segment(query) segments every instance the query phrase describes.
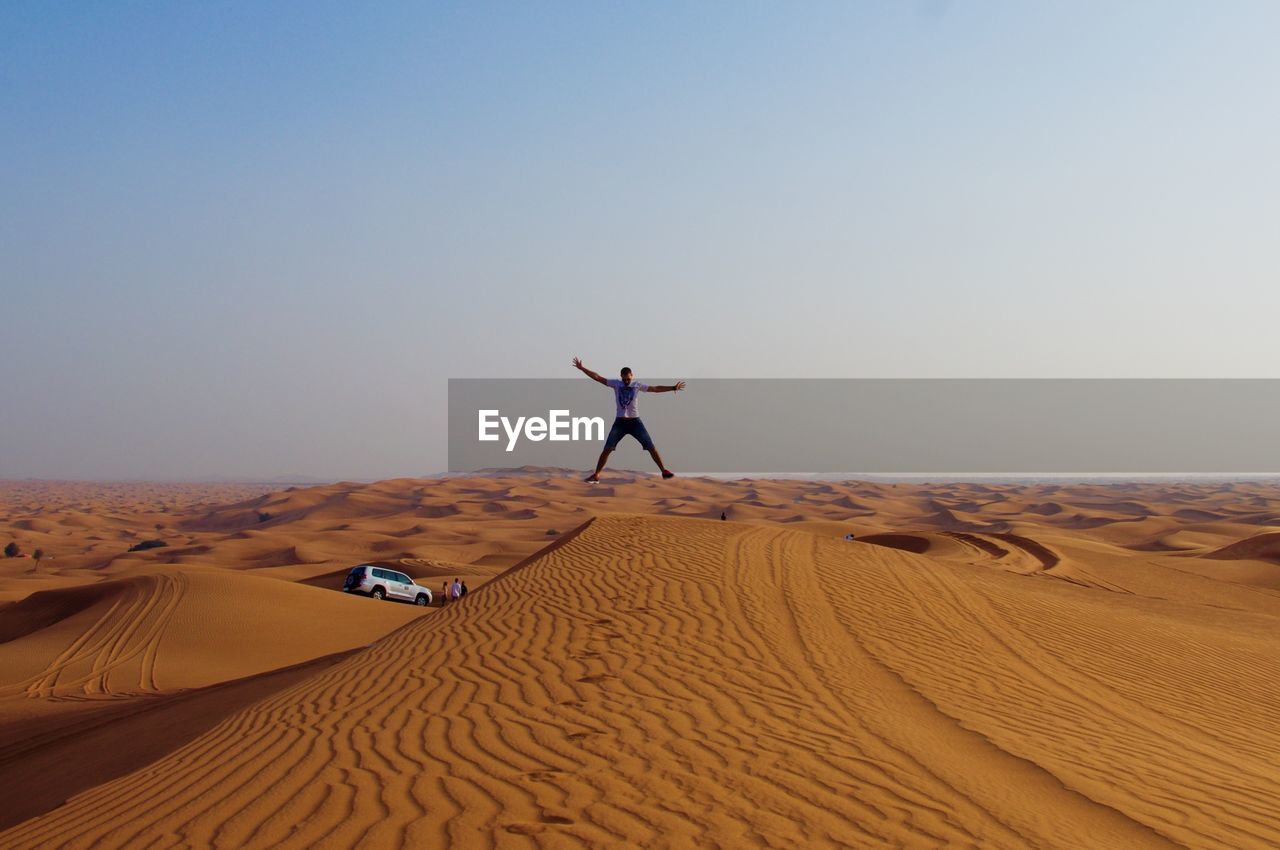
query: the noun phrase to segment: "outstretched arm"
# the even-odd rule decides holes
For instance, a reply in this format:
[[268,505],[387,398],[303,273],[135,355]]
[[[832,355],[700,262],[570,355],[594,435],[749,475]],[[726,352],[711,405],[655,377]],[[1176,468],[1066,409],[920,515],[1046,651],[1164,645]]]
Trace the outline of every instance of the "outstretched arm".
[[580,358],[575,357],[573,360],[573,366],[593,380],[601,384],[607,384],[607,380],[597,373],[584,366]]
[[648,387],[646,391],[655,393],[664,392],[676,392],[684,390],[686,385],[684,381],[680,381],[673,385],[653,385]]

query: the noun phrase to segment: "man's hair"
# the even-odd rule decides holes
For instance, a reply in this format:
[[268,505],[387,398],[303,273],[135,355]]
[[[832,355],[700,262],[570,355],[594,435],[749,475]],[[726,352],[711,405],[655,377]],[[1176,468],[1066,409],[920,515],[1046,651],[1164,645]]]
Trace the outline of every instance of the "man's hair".
[[620,374],[632,374],[632,369],[628,366],[624,366],[621,370]]

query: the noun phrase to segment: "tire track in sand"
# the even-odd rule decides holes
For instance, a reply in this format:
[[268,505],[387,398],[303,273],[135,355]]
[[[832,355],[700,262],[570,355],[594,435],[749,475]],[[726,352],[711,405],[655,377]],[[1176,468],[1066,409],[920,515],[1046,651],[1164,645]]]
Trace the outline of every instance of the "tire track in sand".
[[188,579],[181,574],[166,575],[158,574],[124,581],[119,592],[94,621],[38,674],[0,689],[2,695],[18,693],[34,698],[78,699],[99,698],[158,691],[155,672],[159,645],[165,630],[188,588]]

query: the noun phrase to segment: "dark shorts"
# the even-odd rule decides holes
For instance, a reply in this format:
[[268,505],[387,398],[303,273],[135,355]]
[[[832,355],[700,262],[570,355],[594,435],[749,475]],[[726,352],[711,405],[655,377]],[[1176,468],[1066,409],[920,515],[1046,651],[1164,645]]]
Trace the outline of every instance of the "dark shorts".
[[616,418],[605,442],[605,448],[610,450],[615,449],[623,437],[629,435],[635,438],[645,450],[651,450],[655,446],[640,418]]

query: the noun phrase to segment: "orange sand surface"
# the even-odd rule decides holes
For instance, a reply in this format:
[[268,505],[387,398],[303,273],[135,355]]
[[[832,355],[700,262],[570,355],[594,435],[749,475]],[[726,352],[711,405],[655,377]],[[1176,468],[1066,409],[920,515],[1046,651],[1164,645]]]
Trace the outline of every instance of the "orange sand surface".
[[[597,487],[551,470],[270,490],[267,486],[0,482],[0,539],[45,556],[0,559],[0,833],[0,847],[440,847],[1280,847],[1280,487],[1270,483],[924,484],[609,476]],[[458,604],[421,608],[341,594],[340,585],[352,564],[389,564],[435,590],[457,575],[476,591]],[[153,538],[166,545],[128,553]]]

